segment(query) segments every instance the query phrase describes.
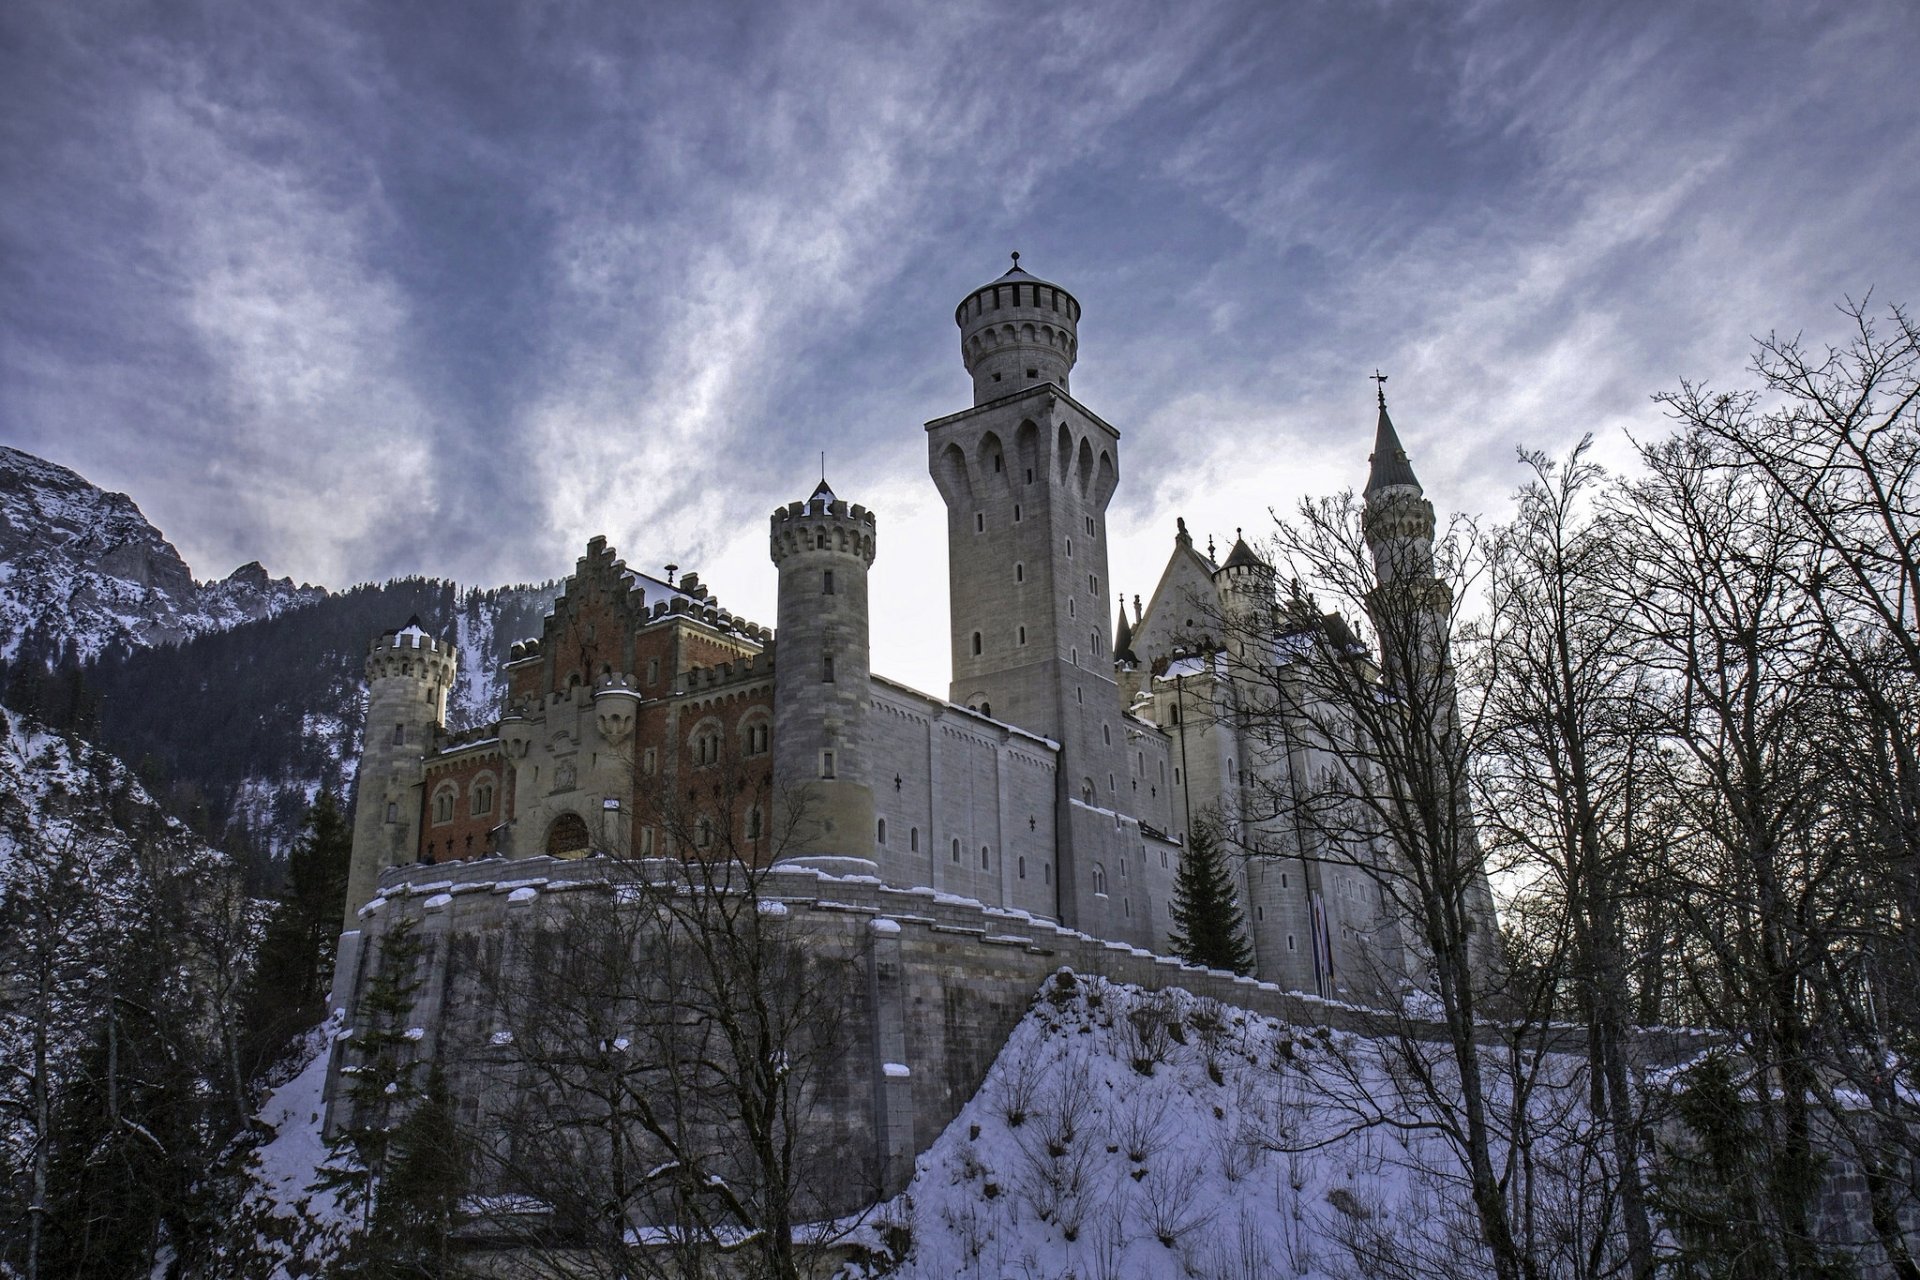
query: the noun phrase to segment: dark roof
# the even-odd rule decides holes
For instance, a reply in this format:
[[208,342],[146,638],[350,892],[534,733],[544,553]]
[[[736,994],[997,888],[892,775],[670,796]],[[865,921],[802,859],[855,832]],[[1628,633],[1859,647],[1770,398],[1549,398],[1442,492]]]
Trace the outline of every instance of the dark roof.
[[808,505],[823,501],[829,504],[837,500],[824,476],[808,500]]
[[1128,620],[1124,603],[1119,608],[1113,652],[1116,660],[1133,662],[1138,661],[1131,648],[1132,636],[1132,629]]
[[984,284],[969,292],[969,298],[983,289],[1002,284],[1030,283],[1058,290],[1062,293],[1072,296],[1071,291],[1052,282],[1033,275],[1022,268],[1017,263],[999,277]]
[[1379,410],[1376,438],[1369,475],[1363,494],[1369,496],[1384,488],[1407,485],[1418,491],[1420,487],[1383,402]]
[[1361,650],[1363,646],[1340,613],[1323,613],[1321,624],[1330,643],[1340,652],[1349,653]]
[[1250,549],[1243,537],[1237,539],[1226,560],[1222,566],[1222,570],[1243,567],[1255,567],[1271,571],[1271,567]]

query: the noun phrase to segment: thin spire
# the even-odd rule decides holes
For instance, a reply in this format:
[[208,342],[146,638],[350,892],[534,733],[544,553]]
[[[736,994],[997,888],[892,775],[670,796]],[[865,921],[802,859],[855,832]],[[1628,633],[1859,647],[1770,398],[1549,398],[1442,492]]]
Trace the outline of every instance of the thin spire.
[[1386,376],[1376,373],[1373,377],[1381,384],[1378,393],[1379,406],[1374,450],[1370,458],[1370,471],[1363,495],[1369,497],[1383,489],[1395,487],[1411,487],[1417,494],[1421,488],[1391,420],[1384,399],[1384,383]]
[[1378,406],[1383,410],[1387,407],[1384,397],[1384,385],[1390,376],[1382,374],[1376,367],[1375,373],[1369,378],[1377,383]]

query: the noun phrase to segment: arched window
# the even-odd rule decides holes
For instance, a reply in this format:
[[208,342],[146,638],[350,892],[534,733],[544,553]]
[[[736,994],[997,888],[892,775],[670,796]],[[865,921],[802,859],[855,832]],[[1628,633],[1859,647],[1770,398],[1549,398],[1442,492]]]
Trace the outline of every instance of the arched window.
[[1088,805],[1092,805],[1095,800],[1095,787],[1091,778],[1084,778],[1081,789],[1081,800]]
[[910,828],[910,852],[918,852],[919,848],[918,831],[917,826]]
[[749,841],[759,841],[763,836],[763,820],[762,809],[758,806],[754,806],[748,811],[746,825],[746,836]]
[[713,842],[714,834],[714,824],[711,816],[703,814],[697,819],[695,831],[695,844],[697,848],[704,849],[710,848]]
[[961,848],[960,841],[956,836],[951,843],[951,860],[956,864],[960,862],[961,858]]
[[983,648],[983,640],[982,633],[976,631],[971,634],[971,651],[974,656],[978,656],[982,654]]
[[490,774],[482,774],[474,780],[470,787],[470,814],[477,817],[492,814],[494,806],[494,777]]
[[1017,858],[1017,873],[1019,879],[1026,879],[1026,860],[1023,854]]
[[718,762],[721,752],[721,727],[718,721],[708,718],[695,728],[691,745],[693,763],[697,766],[709,766]]
[[763,716],[746,722],[742,730],[743,755],[756,756],[766,754],[769,749],[770,729],[768,721]]
[[1093,883],[1093,891],[1098,896],[1107,896],[1107,879],[1104,866],[1100,862],[1095,862],[1092,869]]
[[457,791],[456,784],[449,782],[441,785],[434,794],[432,805],[433,821],[436,825],[453,821]]
[[1017,562],[1015,566],[1015,577],[1016,583],[1024,582],[1024,563]]
[[980,852],[981,862],[981,866],[983,870],[990,870],[990,851],[988,846],[983,845]]
[[885,818],[882,817],[877,820],[876,831],[876,844],[883,846],[887,843],[887,823]]
[[585,820],[576,814],[570,812],[559,815],[549,827],[545,844],[547,855],[559,858],[576,858],[585,854],[590,846],[590,835]]

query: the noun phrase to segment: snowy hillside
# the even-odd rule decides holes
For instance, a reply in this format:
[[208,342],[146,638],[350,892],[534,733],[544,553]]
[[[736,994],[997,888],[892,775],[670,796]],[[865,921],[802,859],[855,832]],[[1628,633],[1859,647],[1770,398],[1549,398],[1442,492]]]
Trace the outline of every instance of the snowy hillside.
[[[1081,1280],[1223,1280],[1494,1273],[1475,1264],[1481,1248],[1457,1159],[1419,1098],[1401,1042],[1287,1024],[1175,990],[1156,993],[1062,971],[1047,987],[1000,1054],[980,1091],[918,1162],[912,1184],[868,1225],[874,1237],[912,1241],[895,1275],[916,1280],[1077,1277]],[[1582,1091],[1542,1084],[1535,1107],[1564,1116],[1582,1105]],[[1543,1182],[1562,1176],[1544,1146],[1534,1176]],[[1444,1056],[1436,1045],[1420,1061],[1445,1078]]]
[[324,589],[272,578],[257,562],[240,567],[225,580],[197,583],[177,552],[127,495],[104,492],[73,471],[0,445],[0,659],[12,661],[23,656],[44,662],[61,655],[87,662],[115,644],[139,646],[167,643],[280,613],[326,596]]

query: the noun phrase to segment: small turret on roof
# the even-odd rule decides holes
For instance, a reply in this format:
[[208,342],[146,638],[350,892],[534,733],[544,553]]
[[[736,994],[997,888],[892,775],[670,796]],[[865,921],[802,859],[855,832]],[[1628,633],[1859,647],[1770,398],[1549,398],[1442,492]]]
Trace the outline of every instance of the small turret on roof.
[[1249,547],[1241,530],[1236,530],[1236,540],[1226,560],[1221,566],[1222,570],[1228,570],[1247,567],[1259,568],[1271,572],[1271,566]]
[[1137,663],[1138,659],[1132,650],[1132,626],[1128,619],[1124,594],[1120,598],[1117,623],[1113,648],[1113,653],[1116,661],[1130,664]]

